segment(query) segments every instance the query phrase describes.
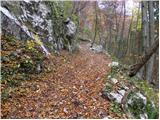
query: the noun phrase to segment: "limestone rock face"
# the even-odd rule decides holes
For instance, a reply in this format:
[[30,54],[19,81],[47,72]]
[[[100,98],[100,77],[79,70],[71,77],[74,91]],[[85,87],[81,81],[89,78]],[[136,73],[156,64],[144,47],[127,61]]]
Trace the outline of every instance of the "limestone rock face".
[[68,21],[70,22],[66,25],[67,29],[66,33],[67,31],[66,35],[70,36],[74,36],[76,32],[76,28],[77,30],[75,23],[73,21]]
[[53,21],[55,21],[55,20],[52,13],[51,15],[51,6],[48,5],[46,1],[41,1],[37,0],[33,1],[27,0],[23,0],[25,1],[3,1],[2,0],[0,9],[1,13],[1,22],[2,34],[5,35],[11,35],[15,37],[20,40],[33,40],[35,36],[35,33],[38,37],[38,39],[44,44],[40,46],[46,54],[50,51],[57,51],[63,48],[65,43],[64,42],[62,39],[56,38],[58,37],[54,35],[54,31],[58,28],[54,28]]
[[[50,17],[47,17],[50,11],[49,11],[48,7],[44,3],[37,1],[3,1],[0,9],[2,14],[1,13],[2,27],[2,34],[7,35],[7,36],[11,35],[15,37],[20,40],[29,40],[34,39],[34,35],[36,34],[39,38],[42,43],[54,41],[54,36],[52,36],[51,21],[52,20],[48,19]],[[41,44],[41,47],[46,54],[50,53],[47,51],[45,44]]]
[[[4,1],[3,0],[1,9],[2,13],[2,30],[7,33],[3,33],[6,34],[12,34],[19,39],[27,39],[27,37],[31,37],[29,34],[36,32],[41,36],[46,33],[48,35],[50,29],[48,28],[51,27],[49,23],[49,18],[47,21],[47,16],[49,12],[49,10],[45,4],[41,2],[29,1],[31,2],[19,1]],[[26,35],[26,37],[24,33],[28,34]],[[20,35],[22,34],[23,36]],[[47,37],[46,35],[45,37]]]

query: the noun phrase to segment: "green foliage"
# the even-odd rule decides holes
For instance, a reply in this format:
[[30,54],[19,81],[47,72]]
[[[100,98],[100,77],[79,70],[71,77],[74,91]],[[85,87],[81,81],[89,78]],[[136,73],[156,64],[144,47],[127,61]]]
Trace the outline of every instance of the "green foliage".
[[140,119],[140,114],[142,114],[146,113],[148,117],[148,119],[157,119],[159,114],[158,112],[158,108],[154,106],[152,102],[148,99],[147,100],[146,106],[145,103],[144,105],[143,99],[141,99],[137,97],[136,96],[134,92],[131,92],[128,97],[128,98],[133,97],[132,100],[131,105],[128,105],[128,107],[127,112],[128,110],[131,114],[132,112],[133,117],[137,119]]
[[128,80],[132,81],[135,86],[142,91],[147,98],[148,99],[151,101],[153,100],[155,104],[159,105],[158,104],[158,92],[155,91],[147,82],[148,81],[138,79],[137,77],[133,77]]
[[120,62],[118,58],[116,56],[112,55],[111,56],[112,61]]
[[5,89],[7,90],[3,90],[1,94],[1,97],[2,101],[7,99],[9,96],[9,89]]
[[[136,16],[136,20],[133,20],[133,24],[132,24],[131,31],[135,31],[135,30],[141,30],[141,26],[142,24],[141,24],[141,19],[143,18],[141,17],[141,12],[138,11],[138,8],[136,8],[133,10],[133,16]],[[138,24],[137,24],[137,17],[138,17]],[[136,26],[136,24],[138,25]],[[136,27],[137,27],[137,28]]]
[[141,21],[141,17],[139,20],[138,18],[137,30],[140,31],[142,27],[141,24],[142,26]]
[[[147,102],[145,105],[143,99],[140,99],[138,96],[137,98],[135,92],[131,92],[127,97],[129,99],[131,97],[135,97],[132,100],[131,104],[132,105],[128,104],[128,108],[124,110],[127,114],[128,112],[130,116],[132,112],[132,116],[130,117],[136,118],[140,118],[140,114],[142,114],[146,113],[149,119],[157,119],[159,115],[158,110],[159,103],[158,102],[159,98],[158,97],[158,92],[155,91],[146,81],[138,79],[137,77],[131,77],[133,78],[128,77],[124,70],[123,69],[123,65],[122,67],[121,63],[119,67],[112,67],[111,70],[107,75],[108,77],[110,74],[110,77],[119,79],[120,80],[128,80],[127,84],[128,83],[136,87],[138,91],[139,91],[144,94],[143,95],[147,97]],[[103,91],[103,95],[107,96],[110,91],[112,91],[113,88],[109,85],[111,84],[106,83],[105,87]],[[111,106],[111,110],[116,113],[118,111],[114,110],[119,108],[116,107],[116,103],[113,102],[114,105]],[[127,67],[126,65],[125,69]]]
[[31,59],[27,59],[23,61],[20,63],[20,71],[23,72],[28,73],[33,72],[34,68],[34,65],[32,60]]
[[118,75],[120,71],[120,67],[118,66],[113,66],[112,65],[111,70],[108,74],[108,75],[112,75],[110,76],[115,78],[119,76],[116,75]]
[[72,15],[71,17],[73,22],[77,25],[78,25],[78,19],[77,15],[73,14]]
[[106,82],[105,87],[102,92],[102,93],[104,96],[108,96],[108,92],[109,94],[112,90],[112,85],[108,83],[107,84]]
[[[70,10],[72,10],[72,7],[74,7],[72,6],[72,1],[65,1],[65,2],[63,2],[64,13],[63,14],[64,14],[64,18],[66,19],[68,17],[71,15],[71,11]],[[73,17],[73,16],[72,16]],[[74,18],[73,19],[74,19]]]
[[124,113],[120,106],[121,105],[115,102],[112,102],[110,105],[110,109],[109,110],[117,114],[117,116],[121,117]]
[[[58,1],[48,1],[47,4],[49,7],[51,11],[51,16],[50,16],[52,20],[52,23],[53,33],[52,33],[55,38],[55,39],[58,43],[60,40],[64,43],[63,46],[64,44],[63,48],[66,49],[68,49],[68,40],[66,38],[66,33],[65,35],[66,31],[65,24],[64,25],[65,20],[69,17],[71,17],[71,19],[77,26],[78,24],[78,19],[77,15],[71,13],[72,8],[73,6],[72,1],[64,1],[66,2]],[[54,49],[51,45],[51,50],[52,48]]]
[[64,24],[65,17],[63,5],[61,1],[48,1],[47,3],[50,8],[51,12],[51,16],[50,16],[52,20],[52,23],[53,33],[52,33],[55,38],[56,42],[57,41],[60,39],[64,41],[65,37]]
[[[2,90],[2,99],[6,99],[9,93],[7,92],[10,92],[6,90],[9,88],[12,88],[21,84],[21,81],[25,80],[29,80],[32,74],[36,74],[37,64],[38,63],[42,64],[44,61],[44,57],[45,57],[41,50],[39,49],[39,45],[34,43],[33,41],[27,41],[27,42],[16,40],[16,39],[12,37],[8,37],[2,36],[2,40],[1,42],[3,46],[3,48],[1,52],[2,61],[1,70],[1,83],[3,87]],[[43,67],[46,67],[46,65],[43,65]],[[41,68],[44,69],[46,68]]]
[[[40,40],[38,35],[36,34],[33,35],[36,43],[40,46],[42,45],[42,44],[41,40]],[[33,46],[34,48],[34,43]]]
[[[131,81],[132,84],[136,86],[136,88],[138,88],[147,98],[147,104],[145,105],[143,105],[143,101],[144,100],[134,99],[133,104],[132,106],[129,106],[129,110],[133,113],[135,118],[140,118],[139,114],[143,112],[146,113],[149,119],[157,119],[159,115],[158,111],[158,107],[159,105],[158,100],[159,100],[157,92],[149,85],[146,81],[138,79],[137,77],[129,78],[128,76],[128,80]],[[129,97],[132,95],[127,96]],[[132,92],[131,94],[133,94]],[[153,105],[152,103],[153,101]]]
[[7,83],[9,87],[12,87],[20,85],[20,81],[16,81],[11,79],[7,79]]
[[148,119],[158,119],[159,117],[159,112],[158,108],[152,106],[154,105],[149,101],[147,101],[146,111],[148,116]]
[[90,34],[90,32],[89,28],[85,27],[83,29],[83,33],[88,34]]
[[143,101],[144,100],[137,97],[136,96],[134,93],[135,92],[131,92],[129,96],[127,97],[129,98],[133,96],[134,97],[130,100],[132,100],[131,104],[128,105],[128,111],[133,114],[134,118],[140,119],[140,114],[143,114],[145,111],[145,105]]
[[32,50],[33,50],[33,49],[35,45],[35,44],[33,40],[29,40],[31,41],[27,41],[26,46],[27,49]]

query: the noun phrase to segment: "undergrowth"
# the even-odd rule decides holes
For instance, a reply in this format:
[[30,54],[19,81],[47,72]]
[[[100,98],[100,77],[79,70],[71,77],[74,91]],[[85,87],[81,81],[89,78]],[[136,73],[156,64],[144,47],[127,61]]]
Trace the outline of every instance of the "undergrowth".
[[[109,78],[115,78],[119,81],[122,82],[122,80],[125,84],[128,83],[133,86],[135,86],[137,90],[138,90],[146,96],[147,100],[147,104],[145,106],[144,111],[146,112],[149,119],[157,119],[159,115],[159,101],[158,103],[159,99],[158,94],[159,92],[150,85],[146,80],[142,80],[135,76],[133,77],[129,77],[127,72],[128,72],[120,62],[118,67],[111,67],[111,69],[109,73],[107,73],[106,77],[107,81]],[[119,113],[119,115],[121,115],[120,104],[118,104],[114,102],[111,101],[111,106],[110,110],[115,113]],[[132,107],[131,112],[132,110],[133,114],[139,118],[140,112],[142,108],[141,109],[141,105],[137,100],[136,103],[137,106]],[[103,92],[109,93],[108,92],[112,88],[108,87],[107,82],[106,85]],[[114,60],[118,61],[115,57]]]
[[17,39],[11,36],[2,36],[1,39],[2,48],[1,51],[1,89],[1,95],[2,101],[7,99],[9,96],[9,95],[13,88],[21,85],[22,81],[26,80],[30,80],[31,78],[36,76],[41,73],[44,72],[48,71],[49,66],[45,56],[40,49],[32,40],[25,41],[21,40],[17,40]]

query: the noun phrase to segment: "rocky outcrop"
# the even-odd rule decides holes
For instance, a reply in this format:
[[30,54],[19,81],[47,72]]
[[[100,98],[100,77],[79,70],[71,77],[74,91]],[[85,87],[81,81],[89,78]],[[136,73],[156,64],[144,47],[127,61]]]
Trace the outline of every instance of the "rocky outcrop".
[[2,0],[0,9],[1,13],[1,17],[2,33],[4,35],[11,35],[16,37],[16,39],[23,40],[35,40],[35,36],[39,41],[37,42],[41,42],[40,46],[43,51],[47,54],[51,51],[57,51],[63,48],[64,44],[65,44],[62,39],[56,37],[60,35],[55,35],[54,32],[57,28],[54,27],[53,22],[54,21],[56,21],[51,13],[51,6],[48,5],[46,1],[36,1],[38,0],[33,1],[27,0],[23,0],[25,1],[3,1]]
[[95,44],[91,47],[89,48],[95,53],[102,53],[103,52],[103,48],[102,45],[97,45]]
[[[158,117],[158,111],[156,107],[155,108],[155,103],[151,100],[138,88],[132,82],[128,80],[129,78],[126,77],[123,72],[120,68],[121,65],[117,62],[113,62],[108,65],[110,68],[111,66],[111,73],[108,75],[104,90],[102,92],[102,97],[111,101],[115,102],[115,103],[120,105],[121,107],[126,113],[130,118],[143,119],[154,119]],[[151,97],[150,95],[149,97]]]

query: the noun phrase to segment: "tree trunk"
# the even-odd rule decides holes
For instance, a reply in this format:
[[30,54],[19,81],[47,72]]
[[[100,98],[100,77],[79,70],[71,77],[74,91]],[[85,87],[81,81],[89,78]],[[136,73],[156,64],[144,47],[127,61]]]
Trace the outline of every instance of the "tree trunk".
[[118,32],[118,27],[117,14],[116,8],[114,9],[115,15],[115,21],[116,25],[116,29],[115,33],[116,31],[115,36],[114,45],[113,52],[111,53],[116,54],[116,43]]
[[109,30],[108,28],[109,32],[109,36],[108,39],[109,37],[108,44],[108,52],[111,53],[111,49],[112,45],[111,43],[113,35],[112,37],[112,23],[111,18],[110,16],[109,23],[109,28],[108,26]]
[[97,32],[97,24],[98,20],[97,11],[97,1],[95,1],[95,32],[94,36],[93,41],[91,44],[91,46],[92,48],[94,43],[95,43]]
[[136,64],[131,66],[130,69],[129,77],[130,76],[131,77],[135,75],[136,75],[136,73],[146,64],[144,63],[148,63],[147,62],[156,51],[157,50],[159,46],[159,42],[158,37],[157,39],[150,49],[146,52],[146,53],[142,58],[139,63]]
[[102,42],[101,33],[100,27],[101,29],[101,12],[97,12],[99,13],[99,18],[98,22],[99,22],[98,32],[99,40],[99,44],[103,43]]
[[124,9],[123,18],[123,22],[121,31],[120,38],[118,42],[119,43],[118,46],[118,52],[117,56],[120,58],[122,55],[121,56],[122,52],[122,41],[124,40],[124,36],[125,22],[126,14],[125,1],[123,3],[123,11]]
[[130,38],[132,26],[133,19],[134,15],[133,14],[133,9],[132,11],[132,15],[130,24],[129,29],[127,40],[127,45],[126,54],[129,55],[130,55],[130,48],[131,50],[130,43],[131,45],[130,41]]
[[121,38],[119,39],[123,40],[124,39],[124,35],[125,23],[126,13],[125,2],[125,0],[123,4],[124,8],[124,17],[123,15],[124,19],[123,17],[123,23],[121,33]]
[[137,46],[137,52],[138,56],[140,56],[142,52],[142,45],[143,47],[142,42],[142,40],[141,42],[140,35],[143,33],[139,33],[140,31],[138,29],[138,25],[140,17],[140,10],[141,4],[139,2],[138,12],[136,26],[136,32]]
[[[142,35],[143,39],[143,52],[146,53],[146,51],[149,47],[149,30],[148,19],[147,15],[148,17],[147,11],[148,13],[148,2],[146,1],[142,1],[142,31],[143,37]],[[145,65],[143,69],[142,67],[142,73],[143,71],[142,75],[144,76],[143,79],[146,79],[146,76],[147,72],[146,74],[147,69],[147,65]]]
[[[154,32],[155,34],[154,23],[154,12],[153,5],[153,1],[150,1],[148,2],[149,6],[149,45],[151,46],[153,44],[155,35]],[[154,59],[156,54],[154,54],[150,59],[148,62],[147,69],[147,76],[146,76],[148,81],[151,82],[153,80],[153,76],[154,76],[153,70],[155,59]]]
[[138,25],[140,16],[139,17],[140,9],[140,2],[139,4],[137,16],[136,25],[135,29],[136,28],[135,36],[136,40],[137,40],[135,46],[136,44],[136,51],[135,51],[138,56],[140,50],[139,50],[141,46],[140,45],[140,39],[138,39],[138,31],[139,33],[138,29]]
[[[118,18],[116,13],[116,22],[117,23],[116,28],[116,33],[115,40],[117,43],[116,47],[115,50],[116,48],[115,55],[119,54],[118,53],[118,49],[117,51],[119,44],[118,43],[120,38],[118,37],[120,37],[119,33],[120,29],[120,23],[123,11],[123,3],[122,5],[119,19],[118,21],[117,19]],[[119,21],[119,24],[118,22]]]

